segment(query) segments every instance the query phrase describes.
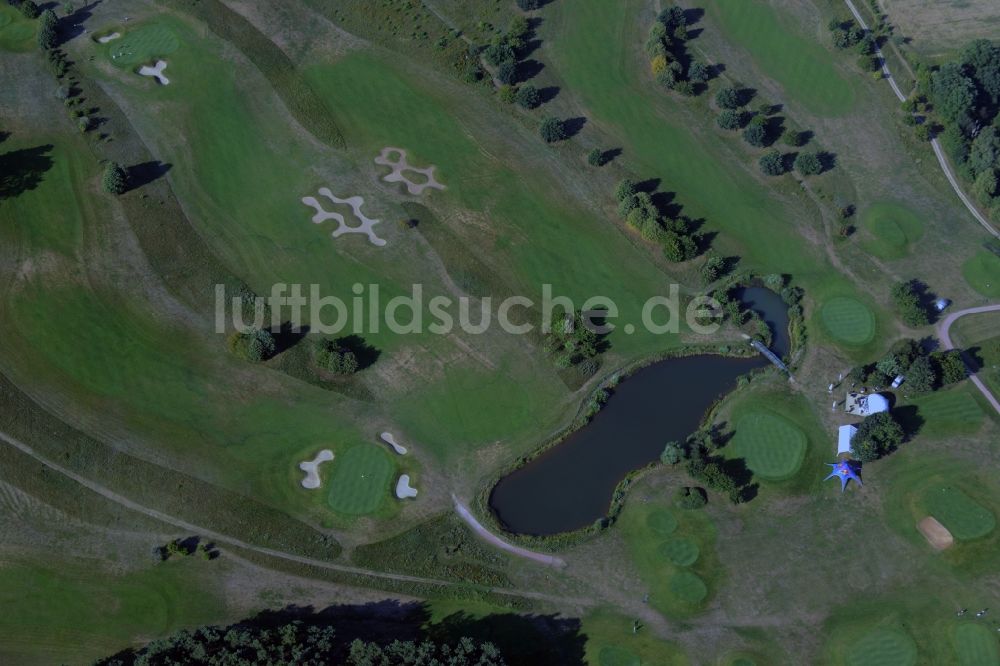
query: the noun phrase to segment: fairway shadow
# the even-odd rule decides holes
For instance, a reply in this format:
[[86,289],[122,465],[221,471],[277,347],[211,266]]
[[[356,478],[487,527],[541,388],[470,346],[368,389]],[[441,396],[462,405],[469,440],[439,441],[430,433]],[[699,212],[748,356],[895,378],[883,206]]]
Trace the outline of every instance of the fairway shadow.
[[129,191],[134,190],[142,187],[154,181],[167,174],[173,166],[168,163],[164,163],[158,160],[153,160],[138,164],[128,168],[128,175]]
[[587,123],[587,119],[584,117],[575,117],[573,118],[569,118],[563,121],[563,126],[566,134],[566,138],[571,138],[577,135]]
[[50,144],[30,148],[14,150],[0,156],[0,200],[16,197],[25,192],[35,189],[43,180],[43,175],[53,167],[53,159],[48,155],[54,147]]

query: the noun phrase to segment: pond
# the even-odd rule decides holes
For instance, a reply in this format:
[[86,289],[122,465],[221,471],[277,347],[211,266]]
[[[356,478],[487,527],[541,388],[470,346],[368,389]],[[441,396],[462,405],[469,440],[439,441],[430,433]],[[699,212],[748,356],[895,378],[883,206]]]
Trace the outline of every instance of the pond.
[[[586,527],[607,514],[615,486],[630,472],[658,459],[666,443],[683,440],[697,429],[705,413],[715,400],[733,389],[739,376],[769,363],[764,357],[739,358],[710,355],[698,355],[665,360],[642,369],[622,381],[604,407],[588,424],[530,462],[500,480],[491,493],[490,506],[505,528],[512,532],[535,535],[550,535]],[[787,314],[785,305],[777,294],[764,288],[749,288],[742,291],[748,305],[759,312],[775,329],[774,351],[784,355],[788,350]]]

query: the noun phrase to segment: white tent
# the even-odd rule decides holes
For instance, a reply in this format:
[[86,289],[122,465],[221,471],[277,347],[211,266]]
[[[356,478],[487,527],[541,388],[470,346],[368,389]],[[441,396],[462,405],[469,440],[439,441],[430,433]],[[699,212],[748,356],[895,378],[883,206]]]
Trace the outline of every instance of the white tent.
[[839,427],[838,438],[838,447],[837,454],[851,454],[851,442],[857,431],[857,427],[853,425],[844,425]]

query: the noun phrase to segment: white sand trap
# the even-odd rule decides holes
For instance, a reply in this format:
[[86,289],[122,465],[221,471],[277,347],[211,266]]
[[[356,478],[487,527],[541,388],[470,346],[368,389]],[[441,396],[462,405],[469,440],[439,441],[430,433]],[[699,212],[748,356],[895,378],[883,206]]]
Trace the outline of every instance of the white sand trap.
[[156,62],[154,66],[143,66],[139,68],[138,75],[155,77],[160,85],[168,85],[170,82],[163,72],[167,66],[167,62],[163,60],[160,60]]
[[[437,180],[434,174],[436,168],[434,165],[423,168],[414,167],[407,162],[406,151],[400,148],[386,146],[374,160],[376,164],[387,166],[393,170],[382,179],[387,182],[404,182],[409,194],[420,195],[425,189],[430,188],[441,190],[446,188]],[[421,174],[427,178],[427,183],[416,183],[407,178],[404,174],[405,170]],[[395,155],[395,160],[390,156]]]
[[328,449],[323,449],[317,454],[313,460],[300,462],[299,468],[306,473],[305,478],[301,481],[301,485],[307,489],[318,489],[322,483],[318,473],[318,468],[321,463],[333,460],[334,456],[333,452]]
[[122,35],[118,32],[114,32],[110,34],[97,39],[98,43],[105,44],[121,37]]
[[402,499],[413,498],[417,496],[418,491],[410,485],[410,477],[406,474],[402,474],[399,479],[396,486],[395,492],[398,499]]
[[398,455],[404,455],[408,452],[406,448],[396,442],[393,435],[387,431],[380,434],[380,438],[386,443],[391,446]]
[[326,211],[315,197],[305,197],[301,199],[302,203],[315,209],[316,213],[312,218],[313,223],[318,224],[331,219],[338,222],[338,229],[331,234],[335,239],[343,234],[354,233],[365,234],[373,245],[384,246],[387,242],[375,234],[373,226],[381,221],[377,219],[371,219],[364,215],[361,208],[365,200],[359,196],[350,197],[343,199],[334,196],[328,188],[319,188],[319,194],[338,204],[346,204],[350,206],[355,217],[360,221],[360,225],[355,227],[348,226],[343,216],[339,213]]
[[928,516],[922,519],[917,525],[918,529],[932,547],[936,550],[941,551],[951,547],[954,543],[954,538],[948,529],[933,517]]

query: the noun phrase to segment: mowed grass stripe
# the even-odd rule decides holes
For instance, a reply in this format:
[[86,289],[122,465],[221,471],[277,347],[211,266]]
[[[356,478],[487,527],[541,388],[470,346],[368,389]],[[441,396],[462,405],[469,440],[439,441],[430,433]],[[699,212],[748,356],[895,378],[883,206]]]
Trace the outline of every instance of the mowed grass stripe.
[[918,409],[919,416],[925,421],[924,429],[926,433],[937,433],[976,432],[981,427],[985,414],[976,399],[970,394],[967,386],[962,386],[953,390],[938,392],[916,398],[914,402]]
[[803,461],[807,447],[807,439],[805,433],[789,420],[777,414],[766,412],[757,412],[746,415],[738,421],[733,445],[735,454],[745,459],[748,467],[759,477],[766,480],[781,480],[793,476],[799,469]]
[[848,652],[846,661],[849,666],[911,666],[917,663],[917,648],[912,638],[903,632],[891,629],[877,629],[863,636]]
[[986,536],[995,529],[996,521],[994,514],[987,508],[975,501],[959,488],[952,486],[938,486],[925,492],[923,500],[928,513],[944,525],[957,540],[970,540]]
[[955,655],[960,666],[997,666],[1000,662],[1000,649],[996,633],[986,626],[969,622],[965,622],[956,627],[953,633],[953,642]]

